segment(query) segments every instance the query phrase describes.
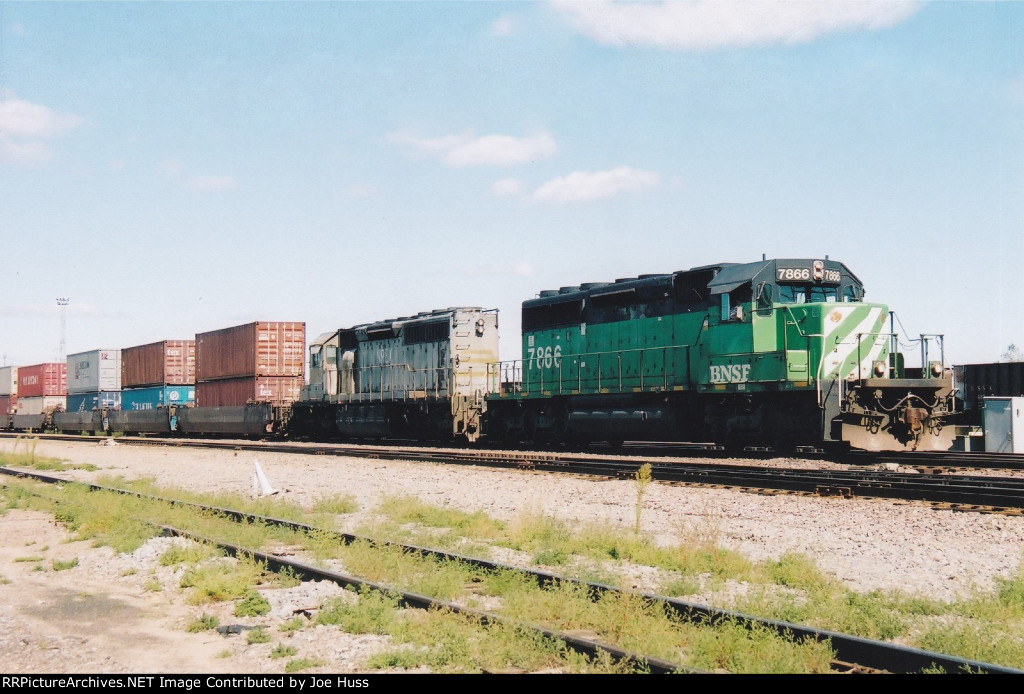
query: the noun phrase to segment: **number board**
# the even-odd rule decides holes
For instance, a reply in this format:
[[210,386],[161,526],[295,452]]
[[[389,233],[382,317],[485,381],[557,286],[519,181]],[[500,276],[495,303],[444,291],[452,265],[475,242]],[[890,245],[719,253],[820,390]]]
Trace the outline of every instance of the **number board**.
[[812,281],[839,284],[841,280],[841,274],[839,270],[825,268],[823,261],[814,261],[812,267],[776,267],[776,281],[800,283]]

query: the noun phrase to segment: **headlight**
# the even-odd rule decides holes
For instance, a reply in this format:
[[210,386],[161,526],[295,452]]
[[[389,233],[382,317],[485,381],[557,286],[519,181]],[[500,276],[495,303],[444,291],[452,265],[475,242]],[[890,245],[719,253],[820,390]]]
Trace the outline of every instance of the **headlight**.
[[930,366],[930,371],[933,377],[938,377],[942,376],[943,370],[942,364],[939,362],[932,362]]
[[878,361],[874,363],[873,371],[877,377],[884,377],[886,373],[886,364],[882,361]]

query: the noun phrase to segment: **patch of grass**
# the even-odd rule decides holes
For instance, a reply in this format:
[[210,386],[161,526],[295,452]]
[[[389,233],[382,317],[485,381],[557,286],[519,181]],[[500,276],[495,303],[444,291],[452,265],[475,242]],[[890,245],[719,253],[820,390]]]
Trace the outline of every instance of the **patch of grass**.
[[462,536],[479,539],[500,537],[504,529],[504,523],[491,518],[481,511],[470,513],[458,510],[427,505],[413,497],[402,496],[385,499],[375,510],[380,514],[390,518],[399,523],[414,523],[419,525],[437,528],[448,528],[458,531]]
[[53,560],[52,567],[54,571],[59,571],[68,570],[77,567],[79,564],[79,559],[75,556],[73,559],[67,560]]
[[223,659],[231,657],[234,653],[229,649],[222,649],[216,656]]
[[296,672],[314,667],[317,667],[325,664],[324,661],[317,659],[300,658],[288,662],[285,666],[285,672],[289,673]]
[[12,581],[6,577],[2,575],[0,575],[0,585],[9,585]]
[[307,622],[305,618],[299,615],[296,616],[279,624],[279,630],[283,632],[291,632],[300,630],[304,628]]
[[340,598],[335,598],[325,603],[317,616],[316,624],[335,625],[351,634],[386,634],[393,630],[398,619],[397,615],[399,599],[398,595],[387,595],[365,589],[358,594],[358,601],[349,602]]
[[277,659],[286,657],[290,657],[297,654],[297,649],[292,646],[279,643],[270,653],[270,657]]
[[337,494],[318,498],[314,503],[311,510],[315,513],[343,515],[356,512],[359,508],[354,496]]
[[409,590],[445,599],[452,599],[463,593],[466,585],[473,580],[475,573],[473,569],[460,562],[421,558],[395,547],[379,547],[366,542],[355,542],[343,549],[341,553],[347,570],[371,580],[382,581],[401,586]]
[[209,545],[198,543],[191,542],[187,543],[175,543],[160,555],[158,561],[161,566],[171,566],[184,563],[197,564],[206,559],[216,556],[221,556],[220,551]]
[[40,562],[46,558],[42,556],[26,556],[24,557],[17,557],[13,559],[13,563],[23,563]]
[[249,617],[265,615],[271,611],[271,604],[259,593],[255,591],[248,591],[243,598],[236,603],[234,614],[239,617]]
[[391,649],[372,655],[367,661],[367,666],[372,669],[413,669],[426,664],[427,657],[425,653],[402,647],[402,648]]
[[160,592],[164,589],[161,583],[157,578],[153,578],[146,581],[143,586],[143,589],[148,592]]
[[246,559],[235,561],[222,559],[195,567],[185,572],[180,581],[180,587],[190,589],[186,599],[187,604],[200,604],[238,599],[247,595],[253,587],[264,579],[265,569],[262,564]]
[[202,616],[190,622],[186,627],[187,633],[197,633],[216,629],[220,623],[218,618],[214,615],[204,614]]
[[99,467],[88,463],[68,463],[56,460],[44,460],[40,459],[28,465],[34,469],[41,471],[62,471],[75,470],[96,471],[100,469]]
[[262,643],[268,643],[271,639],[270,634],[263,628],[258,628],[249,631],[247,634],[247,644],[252,645]]
[[135,567],[128,567],[122,571],[120,575],[123,577],[134,575],[138,573],[138,569]]
[[662,583],[658,592],[664,595],[671,596],[679,596],[696,594],[701,591],[701,584],[700,580],[692,576],[687,576],[683,577],[672,577]]

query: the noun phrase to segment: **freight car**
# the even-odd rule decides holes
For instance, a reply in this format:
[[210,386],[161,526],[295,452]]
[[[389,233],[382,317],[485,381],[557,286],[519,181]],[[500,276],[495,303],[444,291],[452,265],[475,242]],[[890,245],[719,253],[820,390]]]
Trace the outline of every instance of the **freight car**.
[[776,259],[744,264],[721,264],[545,291],[522,305],[522,359],[493,365],[489,374],[488,433],[495,438],[539,443],[638,440],[710,440],[734,445],[769,444],[783,449],[799,444],[851,445],[857,448],[947,450],[953,442],[951,374],[943,367],[940,336],[922,337],[922,369],[916,374],[905,368],[893,334],[884,329],[890,313],[885,305],[864,302],[864,285],[844,264],[826,259]]

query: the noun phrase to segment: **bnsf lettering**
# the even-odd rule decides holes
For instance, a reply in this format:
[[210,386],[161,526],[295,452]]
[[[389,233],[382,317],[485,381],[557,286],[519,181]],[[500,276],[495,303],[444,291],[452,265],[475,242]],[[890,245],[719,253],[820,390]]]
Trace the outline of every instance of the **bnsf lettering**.
[[710,383],[743,383],[748,381],[751,365],[749,364],[733,364],[731,365],[714,365],[710,366]]

